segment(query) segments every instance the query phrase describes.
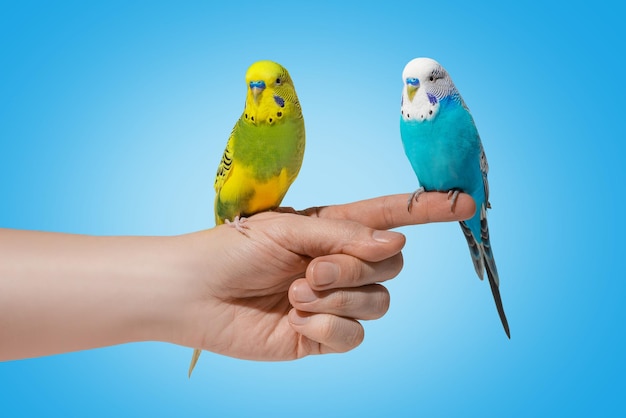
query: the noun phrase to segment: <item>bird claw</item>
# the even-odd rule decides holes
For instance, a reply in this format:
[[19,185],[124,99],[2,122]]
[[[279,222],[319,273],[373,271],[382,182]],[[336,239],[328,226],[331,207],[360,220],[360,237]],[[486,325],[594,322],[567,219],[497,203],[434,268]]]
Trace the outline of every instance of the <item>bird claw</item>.
[[416,191],[412,193],[408,200],[408,206],[407,208],[409,212],[411,212],[414,201],[417,202],[418,198],[418,196],[424,192],[425,192],[425,188],[423,187],[419,187]]
[[451,200],[450,208],[453,213],[455,210],[456,205],[458,197],[460,191],[458,190],[453,190],[455,189],[448,191],[448,199]]
[[234,221],[231,221],[227,219],[225,220],[225,224],[235,229],[239,232],[245,236],[249,236],[247,230],[249,229],[248,225],[244,224],[246,223],[248,219],[244,217],[240,217],[238,214],[233,220]]

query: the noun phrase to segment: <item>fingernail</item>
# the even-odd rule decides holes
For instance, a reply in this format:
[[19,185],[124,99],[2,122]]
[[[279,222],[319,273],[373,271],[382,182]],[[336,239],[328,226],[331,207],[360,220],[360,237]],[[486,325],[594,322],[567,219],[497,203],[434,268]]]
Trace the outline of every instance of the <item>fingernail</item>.
[[308,285],[303,284],[299,284],[293,287],[293,295],[296,302],[307,303],[312,302],[318,298],[313,291]]
[[336,281],[339,277],[340,273],[340,269],[336,264],[322,261],[317,263],[314,267],[313,274],[314,283],[319,286],[326,286],[331,284]]
[[304,325],[309,321],[310,317],[310,316],[300,316],[296,310],[297,309],[293,309],[289,312],[288,316],[289,322],[295,325]]
[[376,241],[383,243],[387,243],[394,239],[396,234],[397,233],[389,231],[383,230],[375,230],[372,235],[373,239]]

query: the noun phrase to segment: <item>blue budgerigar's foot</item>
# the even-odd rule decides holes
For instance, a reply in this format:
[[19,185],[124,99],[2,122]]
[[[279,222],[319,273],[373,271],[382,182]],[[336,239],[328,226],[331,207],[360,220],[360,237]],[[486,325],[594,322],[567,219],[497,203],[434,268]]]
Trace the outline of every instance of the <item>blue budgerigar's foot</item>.
[[456,211],[455,210],[456,205],[458,197],[460,191],[456,189],[451,189],[453,190],[448,191],[448,199],[451,200],[451,204],[450,207],[452,212]]
[[227,219],[225,221],[226,225],[227,225],[234,228],[239,232],[246,236],[248,236],[247,228],[248,229],[250,228],[244,223],[246,223],[248,219],[244,217],[240,217],[238,214],[233,220],[234,221],[231,221]]
[[416,191],[412,193],[408,200],[408,211],[411,212],[412,208],[414,202],[417,202],[418,198],[418,197],[421,193],[425,192],[425,188],[423,187],[419,187]]

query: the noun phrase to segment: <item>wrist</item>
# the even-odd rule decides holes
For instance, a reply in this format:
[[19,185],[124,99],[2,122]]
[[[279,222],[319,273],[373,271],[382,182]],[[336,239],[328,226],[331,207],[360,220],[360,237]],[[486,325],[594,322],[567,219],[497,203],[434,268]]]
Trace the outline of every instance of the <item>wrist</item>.
[[220,263],[215,262],[220,259],[220,240],[212,235],[218,234],[216,229],[202,231],[170,237],[160,237],[162,248],[159,252],[157,272],[159,284],[151,287],[150,293],[152,300],[149,311],[145,313],[149,324],[144,327],[145,333],[142,339],[162,341],[190,347],[205,347],[210,343],[212,331],[211,326],[218,304],[211,285],[220,273]]
[[150,245],[143,246],[143,250],[148,251],[143,262],[140,255],[137,260],[140,273],[136,278],[137,284],[134,298],[139,309],[134,312],[135,316],[129,325],[134,341],[159,341],[191,346],[189,329],[193,323],[193,312],[198,304],[198,296],[199,270],[198,249],[192,234],[174,236],[147,238],[153,241]]

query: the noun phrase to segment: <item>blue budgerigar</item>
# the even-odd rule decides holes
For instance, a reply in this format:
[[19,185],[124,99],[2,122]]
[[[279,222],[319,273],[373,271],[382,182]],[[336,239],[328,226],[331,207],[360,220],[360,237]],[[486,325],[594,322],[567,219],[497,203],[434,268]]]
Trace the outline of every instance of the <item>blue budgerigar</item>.
[[475,201],[477,209],[475,215],[470,219],[459,223],[467,241],[476,272],[482,280],[485,269],[502,324],[508,337],[510,333],[499,290],[499,278],[491,247],[486,211],[489,207],[488,164],[479,135],[472,116],[446,70],[435,60],[428,58],[415,58],[405,66],[402,76],[403,84],[400,127],[403,146],[418,179],[419,187],[409,199],[409,210],[422,191],[448,191],[453,210],[459,192],[469,193]]

